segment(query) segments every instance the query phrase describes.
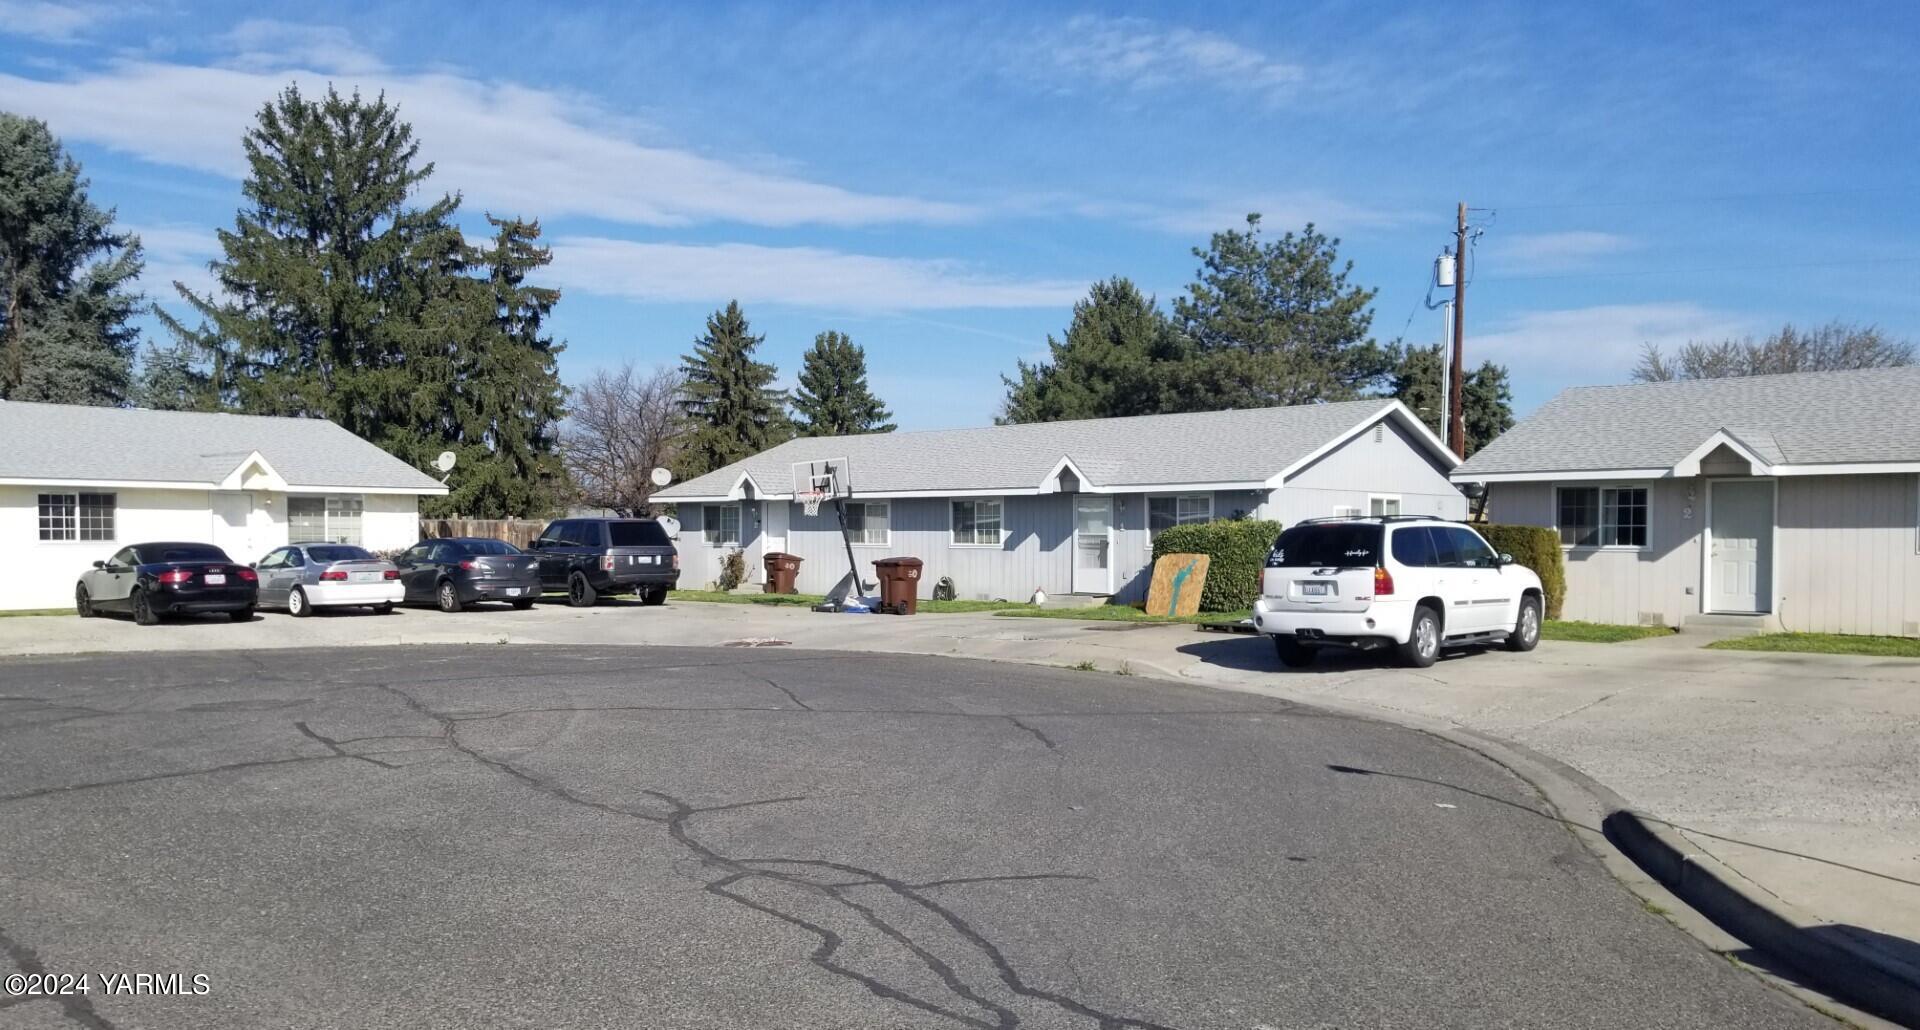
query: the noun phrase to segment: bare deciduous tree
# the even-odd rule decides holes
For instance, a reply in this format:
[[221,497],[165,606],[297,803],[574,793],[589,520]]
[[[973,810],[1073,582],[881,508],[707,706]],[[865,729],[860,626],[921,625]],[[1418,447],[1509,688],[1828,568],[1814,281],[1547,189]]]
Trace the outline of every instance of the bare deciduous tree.
[[599,370],[574,392],[572,411],[562,433],[562,454],[584,504],[611,509],[627,517],[649,512],[649,498],[656,488],[649,477],[653,468],[670,466],[686,430],[678,401],[684,380],[678,370],[663,366],[643,371],[630,362],[614,370]]
[[1670,357],[1652,344],[1645,345],[1640,363],[1633,371],[1635,381],[1645,382],[1734,377],[1810,371],[1847,370],[1915,364],[1915,343],[1889,336],[1874,325],[1863,327],[1836,321],[1809,331],[1800,331],[1790,324],[1765,339],[1728,339],[1715,342],[1688,342]]

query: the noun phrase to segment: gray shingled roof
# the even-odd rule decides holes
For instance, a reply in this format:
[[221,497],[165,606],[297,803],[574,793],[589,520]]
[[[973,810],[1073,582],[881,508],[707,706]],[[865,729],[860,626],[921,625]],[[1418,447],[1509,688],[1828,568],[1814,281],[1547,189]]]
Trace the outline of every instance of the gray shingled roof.
[[0,401],[0,479],[130,481],[217,483],[256,449],[290,486],[332,486],[374,489],[416,489],[423,493],[442,493],[441,483],[367,441],[327,420]]
[[725,496],[745,471],[766,495],[790,495],[794,462],[845,457],[852,463],[855,492],[873,495],[927,491],[1033,491],[1064,457],[1071,459],[1092,485],[1104,488],[1148,485],[1263,482],[1343,434],[1371,420],[1392,402],[1371,400],[1286,407],[852,436],[797,439],[655,494],[661,500]]
[[1807,465],[1920,461],[1920,366],[1567,389],[1455,470],[1453,479],[1464,482],[1480,475],[1671,468],[1722,429],[1770,464]]

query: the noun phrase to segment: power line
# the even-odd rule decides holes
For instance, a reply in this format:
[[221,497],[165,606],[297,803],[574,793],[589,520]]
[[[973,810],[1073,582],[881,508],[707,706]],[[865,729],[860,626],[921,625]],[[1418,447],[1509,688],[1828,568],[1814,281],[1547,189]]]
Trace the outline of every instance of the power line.
[[1894,187],[1864,187],[1858,188],[1798,191],[1752,192],[1686,195],[1646,198],[1635,200],[1583,201],[1552,203],[1500,204],[1488,206],[1509,211],[1552,210],[1660,206],[1739,201],[1786,199],[1907,193],[1910,189]]
[[1912,257],[1845,259],[1821,261],[1793,262],[1775,261],[1751,264],[1704,266],[1690,268],[1640,269],[1545,275],[1490,276],[1485,282],[1515,282],[1602,278],[1656,275],[1684,275],[1728,271],[1749,271],[1787,268],[1853,267],[1920,263],[1920,256]]

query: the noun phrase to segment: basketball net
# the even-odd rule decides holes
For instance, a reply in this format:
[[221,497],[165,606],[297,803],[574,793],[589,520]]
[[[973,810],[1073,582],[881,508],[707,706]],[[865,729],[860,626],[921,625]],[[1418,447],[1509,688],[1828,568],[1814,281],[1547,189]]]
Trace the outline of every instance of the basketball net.
[[824,491],[817,489],[805,492],[802,496],[803,509],[806,516],[811,517],[817,516],[821,505],[826,495]]

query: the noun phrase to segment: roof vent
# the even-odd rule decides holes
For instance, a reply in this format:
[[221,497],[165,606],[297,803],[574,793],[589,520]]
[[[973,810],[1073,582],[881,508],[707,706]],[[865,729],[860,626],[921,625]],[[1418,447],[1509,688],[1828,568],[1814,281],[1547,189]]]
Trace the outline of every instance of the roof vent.
[[1376,424],[1373,428],[1373,439],[1375,443],[1379,443],[1383,441],[1384,435],[1384,422]]

